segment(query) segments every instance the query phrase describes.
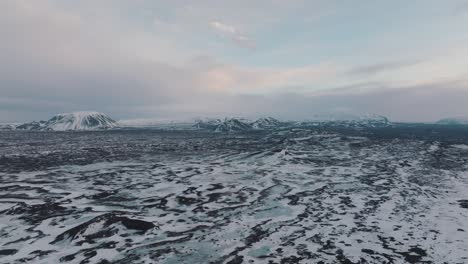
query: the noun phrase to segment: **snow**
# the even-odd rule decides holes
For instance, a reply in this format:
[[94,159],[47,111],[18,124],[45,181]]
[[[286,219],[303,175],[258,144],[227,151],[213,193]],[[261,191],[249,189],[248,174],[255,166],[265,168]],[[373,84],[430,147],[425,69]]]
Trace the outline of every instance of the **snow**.
[[468,150],[468,145],[464,144],[456,144],[451,146],[453,147],[464,150]]
[[217,132],[234,132],[254,130],[274,129],[280,127],[281,122],[274,118],[270,117],[263,117],[258,119],[254,121],[248,119],[242,118],[229,118],[227,117],[223,119],[206,119],[198,120],[194,126],[194,128],[211,130]]
[[176,130],[190,130],[197,129],[225,133],[240,132],[254,130],[272,130],[303,125],[314,126],[326,125],[351,127],[351,128],[378,127],[391,125],[387,118],[379,115],[369,115],[355,116],[347,115],[343,116],[329,115],[322,116],[316,115],[311,118],[310,121],[300,122],[294,121],[282,122],[272,117],[263,117],[253,120],[240,117],[210,118],[196,119],[198,120],[188,119],[173,120],[167,119],[135,119],[121,120],[116,122],[104,114],[93,111],[82,111],[56,115],[48,121],[36,121],[16,126],[0,126],[0,130],[12,130],[16,129],[27,130],[41,130],[58,131],[81,130],[96,130],[117,128],[120,129],[135,129],[142,128],[149,129]]
[[272,117],[264,117],[257,119],[255,122],[251,123],[251,126],[255,129],[262,129],[275,128],[281,125],[281,122],[278,120]]
[[114,120],[102,113],[94,111],[78,111],[80,112],[65,113],[56,115],[47,121],[43,121],[27,123],[17,126],[17,129],[34,130],[68,131],[71,130],[96,130],[113,128],[116,126],[116,122]]
[[[461,201],[467,200],[468,176],[466,141],[453,145],[444,142],[407,139],[383,140],[373,137],[314,132],[308,129],[263,132],[239,135],[186,132],[183,137],[152,131],[133,133],[117,131],[104,137],[99,133],[50,133],[51,144],[39,133],[32,133],[28,138],[9,140],[14,145],[3,150],[6,157],[22,154],[1,164],[0,178],[3,192],[0,198],[0,229],[2,249],[18,249],[15,254],[0,256],[0,263],[64,263],[63,257],[74,255],[68,263],[98,263],[103,259],[113,263],[223,263],[242,258],[243,263],[406,263],[409,255],[421,263],[466,263],[468,258],[466,243],[468,239],[468,209],[461,206]],[[74,239],[69,236],[54,243],[60,235],[108,213],[152,223],[157,227],[143,232],[127,228],[120,222],[109,223],[105,218],[83,227]],[[42,210],[32,206],[44,206],[50,203],[61,205],[57,210]],[[60,154],[65,159],[51,159],[44,149]],[[105,155],[92,156],[97,151],[110,151]],[[38,144],[32,150],[25,142]]]
[[56,131],[77,130],[90,130],[111,128],[115,126],[115,121],[110,118],[104,114],[99,112],[91,111],[79,111],[81,112],[66,113],[57,115],[48,121],[45,128]]

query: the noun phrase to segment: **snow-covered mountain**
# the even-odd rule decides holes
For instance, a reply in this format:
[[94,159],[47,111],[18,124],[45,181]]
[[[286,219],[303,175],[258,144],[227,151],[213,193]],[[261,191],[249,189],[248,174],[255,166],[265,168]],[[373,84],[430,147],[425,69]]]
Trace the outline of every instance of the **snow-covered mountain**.
[[[335,126],[355,128],[376,127],[383,127],[391,125],[390,121],[386,117],[378,115],[361,115],[363,116],[327,114],[329,115],[314,115],[308,121],[296,122],[283,122],[271,117],[264,117],[254,120],[242,118],[207,119],[170,121],[166,120],[150,119],[140,119],[115,121],[103,113],[95,112],[75,112],[56,115],[48,121],[36,121],[16,126],[16,129],[29,130],[49,130],[56,131],[79,130],[94,130],[114,128],[126,128],[135,129],[142,128],[146,129],[183,130],[199,129],[217,132],[235,132],[255,130],[270,130],[282,127],[303,125],[310,126]],[[15,129],[13,126],[4,129]]]
[[55,116],[48,121],[47,120],[46,126],[48,129],[57,131],[74,130],[85,130],[108,129],[114,127],[116,123],[115,121],[103,113],[91,111],[89,112],[83,111],[85,112],[77,112],[61,114]]
[[107,129],[112,128],[116,126],[116,122],[112,119],[106,115],[102,113],[93,111],[83,111],[77,112],[58,114],[47,121],[32,122],[23,124],[17,127],[17,129],[34,130],[48,130],[57,131],[80,130],[96,130]]
[[278,120],[272,117],[262,117],[251,123],[252,128],[257,129],[267,129],[276,128],[280,126],[281,124],[282,123]]
[[234,118],[214,119],[198,120],[193,127],[197,129],[202,129],[209,130],[217,132],[236,132],[253,130],[272,129],[279,127],[281,124],[281,122],[274,118],[270,117],[263,117],[253,121],[242,118]]
[[254,130],[267,130],[276,129],[282,127],[302,125],[309,126],[311,125],[316,126],[331,126],[355,128],[378,127],[383,127],[391,125],[391,123],[388,118],[378,115],[369,115],[355,116],[351,115],[343,116],[329,115],[321,116],[315,115],[311,120],[300,122],[283,122],[271,117],[263,117],[254,121],[250,121],[246,119],[240,118],[211,119],[203,120],[198,120],[193,127],[197,129],[201,129],[219,132],[234,132]]
[[370,127],[389,126],[391,123],[387,117],[379,115],[371,114],[373,115],[367,115],[361,116],[356,120],[352,120],[350,123],[352,124]]
[[193,127],[199,129],[209,130],[217,132],[235,132],[252,130],[252,127],[249,122],[240,118],[227,118],[223,119],[216,119],[198,120]]
[[436,124],[445,125],[468,125],[468,118],[444,118],[446,119],[442,119],[436,122]]
[[212,131],[216,130],[217,127],[223,123],[223,120],[219,119],[200,119],[196,120],[194,125],[192,126],[197,129],[214,130]]
[[227,118],[223,121],[216,127],[215,132],[232,132],[247,131],[252,129],[252,126],[248,123],[236,118]]
[[6,131],[15,130],[18,124],[10,123],[0,123],[0,131]]

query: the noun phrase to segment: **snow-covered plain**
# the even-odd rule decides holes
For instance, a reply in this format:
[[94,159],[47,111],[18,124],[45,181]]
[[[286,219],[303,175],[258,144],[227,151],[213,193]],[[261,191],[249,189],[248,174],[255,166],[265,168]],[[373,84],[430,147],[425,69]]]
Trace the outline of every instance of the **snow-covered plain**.
[[0,132],[0,263],[354,263],[468,263],[468,156],[466,139],[451,142],[412,136],[381,136],[361,131],[350,133],[305,128],[232,134],[224,134],[195,131],[114,131],[71,133],[33,132]]

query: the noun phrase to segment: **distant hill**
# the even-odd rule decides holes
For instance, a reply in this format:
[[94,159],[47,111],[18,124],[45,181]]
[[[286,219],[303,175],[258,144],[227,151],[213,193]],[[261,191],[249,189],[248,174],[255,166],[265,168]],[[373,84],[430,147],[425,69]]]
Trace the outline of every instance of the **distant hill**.
[[254,130],[258,130],[273,129],[279,127],[281,124],[281,122],[274,118],[270,117],[265,117],[252,121],[247,119],[239,118],[210,119],[206,120],[198,120],[193,127],[198,129],[202,129],[209,130],[217,132],[236,132]]
[[442,119],[436,122],[436,124],[443,125],[468,125],[468,118],[444,118],[446,119]]
[[378,127],[384,127],[392,125],[392,124],[388,118],[384,116],[372,114],[364,115],[356,116],[358,115],[341,115],[332,114],[328,115],[318,115],[314,116],[308,121],[299,122],[300,124],[307,125],[307,124],[312,125],[310,124],[321,126],[334,126],[355,128]]

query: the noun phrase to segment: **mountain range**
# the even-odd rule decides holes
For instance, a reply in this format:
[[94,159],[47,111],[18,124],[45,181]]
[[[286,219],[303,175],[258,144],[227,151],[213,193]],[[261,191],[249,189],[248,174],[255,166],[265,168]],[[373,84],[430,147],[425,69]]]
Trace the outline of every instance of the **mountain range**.
[[233,132],[255,130],[261,130],[279,128],[283,123],[276,119],[271,117],[263,117],[253,121],[242,118],[232,118],[218,119],[198,120],[193,126],[194,128],[199,129],[210,130],[216,132]]
[[[149,119],[140,119],[116,121],[103,113],[92,111],[82,111],[69,113],[59,114],[46,121],[36,121],[20,124],[0,124],[0,130],[16,130],[52,131],[93,130],[151,128],[169,130],[203,130],[215,132],[227,133],[245,131],[268,130],[294,126],[335,126],[356,128],[375,127],[383,127],[393,125],[387,117],[379,115],[365,115],[361,116],[329,114],[323,115],[313,115],[309,120],[303,121],[280,121],[272,117],[263,117],[253,120],[242,118],[235,118],[186,120],[182,122],[172,121],[156,121]],[[468,125],[468,119],[460,118],[448,118],[439,120],[436,124],[443,125]]]

